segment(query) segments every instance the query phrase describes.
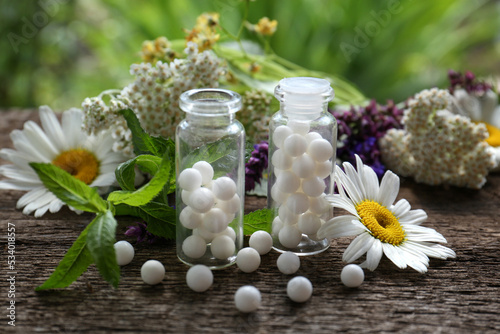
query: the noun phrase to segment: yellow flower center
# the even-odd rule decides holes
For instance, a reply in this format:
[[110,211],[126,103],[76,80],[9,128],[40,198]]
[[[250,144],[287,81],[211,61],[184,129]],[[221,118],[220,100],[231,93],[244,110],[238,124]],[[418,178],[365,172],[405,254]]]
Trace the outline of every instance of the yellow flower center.
[[383,242],[398,246],[405,240],[405,234],[398,220],[390,210],[374,201],[368,200],[364,200],[356,206],[357,212],[361,219],[361,221],[370,231],[373,236]]
[[73,149],[63,152],[52,161],[52,164],[63,169],[78,179],[87,184],[91,184],[98,175],[99,173],[99,163],[96,157],[89,151],[82,149]]
[[500,129],[488,123],[484,122],[478,122],[485,125],[489,134],[489,136],[486,140],[487,143],[491,146],[496,147],[500,146]]

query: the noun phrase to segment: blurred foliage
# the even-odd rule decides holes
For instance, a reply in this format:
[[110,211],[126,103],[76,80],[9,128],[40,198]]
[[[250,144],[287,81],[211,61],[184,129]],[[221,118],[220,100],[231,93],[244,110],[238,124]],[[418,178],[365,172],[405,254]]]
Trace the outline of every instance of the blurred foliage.
[[[447,69],[471,70],[480,75],[500,74],[500,3],[494,0],[350,1],[316,0],[258,0],[250,4],[249,22],[255,23],[263,16],[278,20],[278,30],[271,40],[271,46],[278,55],[308,69],[322,71],[342,76],[355,83],[367,97],[372,97],[383,103],[387,98],[399,101],[424,88],[434,86],[446,86]],[[140,61],[139,53],[143,39],[151,40],[162,35],[171,40],[185,37],[184,28],[191,29],[198,15],[205,11],[218,11],[221,15],[221,25],[236,34],[244,7],[242,0],[152,0],[148,1],[88,0],[61,0],[11,1],[3,0],[0,4],[0,79],[0,107],[29,107],[48,104],[59,110],[80,105],[85,97],[97,95],[105,89],[122,87],[131,81],[128,68],[131,63]],[[341,50],[342,45],[356,47],[349,57]],[[252,33],[246,32],[245,38],[256,39]]]

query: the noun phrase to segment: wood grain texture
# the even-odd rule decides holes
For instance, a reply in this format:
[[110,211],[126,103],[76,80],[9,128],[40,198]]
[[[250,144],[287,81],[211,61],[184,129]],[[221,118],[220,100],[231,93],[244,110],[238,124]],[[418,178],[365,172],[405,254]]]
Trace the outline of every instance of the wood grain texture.
[[[416,333],[500,333],[500,175],[489,175],[487,184],[479,191],[456,188],[428,187],[403,178],[399,198],[407,198],[414,208],[423,208],[429,215],[428,221],[424,225],[435,229],[446,237],[448,244],[457,254],[457,258],[445,261],[431,259],[428,273],[420,274],[410,269],[400,270],[385,258],[374,272],[365,272],[365,281],[359,289],[347,289],[340,283],[339,274],[344,265],[340,256],[351,240],[344,238],[335,240],[327,251],[319,255],[303,258],[298,274],[308,277],[314,285],[313,297],[303,305],[292,302],[286,297],[286,283],[292,277],[280,274],[275,265],[278,254],[273,252],[262,257],[262,264],[256,272],[249,274],[242,273],[235,266],[214,272],[214,285],[206,293],[195,293],[185,285],[185,274],[188,268],[176,258],[174,243],[136,244],[136,255],[132,263],[122,268],[120,288],[114,289],[101,279],[94,265],[68,288],[55,291],[34,292],[34,288],[48,278],[68,248],[93,217],[89,214],[77,215],[65,208],[56,214],[48,214],[39,219],[24,215],[14,207],[22,192],[2,191],[0,197],[0,235],[2,246],[0,281],[0,332],[17,333],[197,333]],[[7,226],[9,222],[16,225],[16,327],[7,326]],[[262,306],[256,313],[242,314],[234,308],[233,295],[244,284],[255,285],[262,292]],[[9,111],[0,114],[0,147],[12,147],[8,134],[12,129],[21,128],[24,121],[38,118],[34,112]],[[158,259],[166,266],[166,278],[159,286],[146,286],[140,278],[140,267],[148,259]],[[265,198],[246,198],[246,212],[265,207]],[[128,225],[134,222],[134,218],[120,218],[116,239],[133,240],[122,235]]]

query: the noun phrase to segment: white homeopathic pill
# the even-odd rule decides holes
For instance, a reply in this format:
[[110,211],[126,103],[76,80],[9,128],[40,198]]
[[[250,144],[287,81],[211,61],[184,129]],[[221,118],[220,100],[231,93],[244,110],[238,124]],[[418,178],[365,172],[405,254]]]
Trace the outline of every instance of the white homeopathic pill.
[[260,307],[261,303],[261,294],[259,290],[253,286],[247,285],[239,288],[236,292],[234,296],[234,300],[236,308],[240,311],[245,313],[252,312],[256,310]]
[[286,275],[295,274],[293,273],[297,272],[300,267],[300,259],[298,255],[292,252],[284,252],[278,257],[277,262],[277,266],[280,272],[281,272]]
[[245,247],[238,252],[236,262],[238,268],[244,272],[249,273],[257,270],[260,265],[261,261],[260,254],[253,248],[249,247]]
[[307,121],[290,120],[287,125],[294,133],[304,136],[310,131],[310,123]]
[[272,165],[275,167],[275,174],[277,175],[280,173],[276,171],[278,170],[286,170],[292,167],[293,159],[293,158],[285,153],[283,149],[277,149],[273,154],[271,158]]
[[273,235],[278,235],[280,230],[283,228],[284,224],[279,217],[275,217],[272,223],[272,231]]
[[191,191],[183,190],[181,192],[181,198],[183,203],[187,205],[189,205],[189,203],[190,197],[192,192]]
[[321,215],[329,210],[331,206],[330,206],[329,202],[325,199],[325,195],[320,195],[322,196],[314,197],[310,197],[309,200],[309,210],[314,213],[318,215]]
[[190,229],[194,229],[200,226],[202,222],[203,218],[203,214],[194,211],[190,206],[186,206],[181,212],[179,216],[179,220],[184,227]]
[[300,185],[300,179],[297,175],[290,171],[283,171],[278,176],[275,184],[278,186],[278,189],[285,193],[293,193],[299,189]]
[[287,294],[290,299],[295,302],[302,303],[306,301],[311,297],[313,290],[312,284],[308,278],[302,276],[298,276],[293,278],[288,282],[287,287]]
[[310,132],[305,135],[305,138],[308,144],[314,140],[316,139],[320,139],[323,137],[317,132]]
[[333,148],[331,143],[324,139],[314,139],[309,145],[307,149],[308,154],[314,159],[319,162],[323,162],[329,159],[333,156]]
[[309,198],[306,194],[298,192],[292,194],[287,198],[286,202],[286,206],[292,213],[297,214],[301,214],[307,211],[309,207]]
[[133,246],[127,241],[123,240],[115,243],[114,246],[117,262],[119,266],[124,266],[128,264],[133,260],[135,252]]
[[298,223],[298,227],[301,232],[306,234],[309,235],[315,235],[321,226],[322,225],[320,217],[317,215],[309,211],[300,216]]
[[290,194],[281,191],[276,184],[272,186],[271,191],[271,198],[279,204],[281,204],[286,201],[286,200],[289,195]]
[[235,251],[235,243],[231,237],[227,235],[219,235],[213,239],[210,248],[213,256],[218,259],[226,259],[233,255]]
[[211,190],[204,187],[200,187],[191,192],[189,200],[191,208],[195,211],[201,213],[205,213],[209,211],[213,207],[215,203],[215,196]]
[[200,172],[196,169],[192,168],[186,168],[180,173],[177,181],[178,181],[179,186],[183,189],[188,191],[192,191],[200,187],[202,183],[202,176]]
[[363,283],[364,279],[364,274],[363,269],[359,266],[355,264],[348,264],[342,269],[341,274],[341,280],[344,285],[351,288],[355,288],[360,286]]
[[191,258],[196,259],[201,257],[205,254],[207,245],[205,239],[198,235],[191,235],[184,240],[182,244],[182,250],[185,254],[187,256]]
[[241,202],[240,197],[236,194],[230,199],[226,201],[222,200],[221,200],[217,202],[216,207],[217,207],[230,214],[234,214],[240,210],[241,206]]
[[260,255],[264,255],[268,253],[272,248],[273,244],[273,240],[271,235],[268,232],[260,230],[255,232],[250,236],[249,241],[249,245],[250,247],[255,249]]
[[331,161],[329,160],[322,162],[317,162],[315,168],[315,175],[323,179],[331,175],[332,171],[333,173],[332,166],[333,166]]
[[283,148],[286,154],[292,157],[297,157],[305,153],[307,149],[308,145],[306,139],[301,135],[296,133],[291,135],[285,139]]
[[[324,179],[317,176],[312,176],[302,181],[302,189],[305,194],[311,197],[316,197],[321,195],[325,190],[326,185],[325,184]],[[193,195],[190,200],[193,201]]]
[[212,286],[213,282],[213,273],[208,267],[204,265],[199,264],[193,266],[187,271],[186,276],[186,282],[189,288],[196,292],[203,292],[207,290]]
[[153,285],[159,284],[164,278],[165,274],[165,269],[162,263],[156,260],[148,260],[142,265],[141,270],[141,278],[146,284]]
[[202,177],[202,184],[205,185],[211,182],[214,175],[214,171],[213,168],[210,163],[209,163],[205,161],[199,161],[193,165],[193,168],[198,170],[200,173]]
[[214,181],[213,182],[212,189],[215,195],[218,199],[225,200],[230,200],[236,193],[236,183],[230,178],[226,176],[222,176],[224,177],[220,177]]
[[279,126],[274,130],[272,140],[273,138],[273,143],[276,147],[281,148],[283,145],[284,140],[293,133],[292,129],[285,125],[280,125],[282,126]]
[[300,232],[296,226],[289,225],[285,225],[279,232],[278,237],[279,241],[284,247],[289,248],[294,248],[298,246],[301,241],[302,237],[302,233]]
[[316,165],[315,161],[308,154],[304,154],[295,158],[292,164],[292,170],[295,174],[301,178],[305,178],[309,177],[315,173]]
[[229,220],[228,222],[228,217],[224,211],[219,208],[213,208],[204,215],[203,224],[203,228],[212,233],[219,233],[225,230],[228,226]]

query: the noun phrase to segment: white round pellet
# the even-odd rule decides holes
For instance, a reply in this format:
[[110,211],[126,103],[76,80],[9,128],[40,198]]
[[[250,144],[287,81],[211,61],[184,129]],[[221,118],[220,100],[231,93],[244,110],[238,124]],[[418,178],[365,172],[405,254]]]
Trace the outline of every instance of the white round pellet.
[[207,244],[205,240],[201,236],[195,235],[191,235],[184,240],[182,244],[182,250],[186,256],[195,259],[202,257],[205,253]]
[[281,272],[286,275],[290,275],[295,273],[296,272],[297,272],[300,267],[300,260],[299,256],[292,252],[284,252],[278,257],[277,262],[277,266],[280,272]]
[[303,213],[307,211],[309,207],[309,200],[308,196],[303,193],[295,193],[290,195],[287,199],[286,204],[287,208],[293,213],[295,214],[299,214]]
[[237,263],[238,268],[244,272],[249,273],[257,270],[261,263],[261,259],[259,253],[254,248],[246,247],[242,249],[237,253],[236,265]]
[[[325,190],[326,185],[325,184],[324,179],[317,176],[313,176],[302,181],[302,189],[305,194],[312,197],[316,197],[321,195]],[[192,196],[192,200],[193,202],[193,198]]]
[[330,207],[330,205],[323,195],[316,197],[310,197],[309,200],[310,205],[309,208],[310,211],[318,215],[321,215],[328,211]]
[[222,177],[220,177],[213,182],[212,189],[215,195],[218,199],[225,200],[230,200],[236,193],[236,183],[230,178],[226,176]]
[[332,172],[332,162],[329,160],[328,160],[324,162],[317,162],[315,168],[315,175],[323,179],[329,176]]
[[186,276],[186,282],[189,288],[196,292],[203,292],[207,290],[212,286],[213,282],[213,273],[208,267],[204,265],[199,264],[193,266],[187,271]]
[[281,191],[276,184],[274,184],[271,189],[271,196],[273,200],[280,204],[286,201],[286,200],[289,195],[290,194]]
[[306,178],[314,174],[316,166],[314,161],[308,154],[304,154],[300,156],[296,158],[295,158],[292,164],[292,170],[295,174],[301,178]]
[[314,140],[316,139],[320,139],[323,137],[317,132],[310,132],[305,135],[305,138],[308,144]]
[[341,274],[341,280],[344,285],[351,288],[359,287],[363,282],[364,280],[364,274],[363,269],[359,266],[355,264],[348,264],[342,269]]
[[179,219],[182,225],[186,228],[190,229],[194,229],[200,226],[203,220],[203,214],[194,211],[190,206],[186,206],[181,212],[179,216]]
[[296,192],[300,185],[300,179],[297,175],[290,171],[284,171],[277,177],[276,184],[277,185],[279,190],[286,193],[291,193]]
[[114,246],[117,262],[119,266],[124,266],[128,264],[133,260],[135,252],[134,251],[134,247],[127,241],[123,240],[115,243]]
[[278,235],[280,230],[283,228],[284,224],[280,219],[279,217],[275,217],[272,223],[272,234],[274,235]]
[[308,211],[300,216],[298,223],[298,227],[301,232],[306,234],[309,235],[315,235],[321,226],[321,219],[317,215],[313,213]]
[[246,285],[248,286],[243,286],[239,288],[236,292],[234,296],[234,300],[236,308],[240,311],[245,313],[252,312],[256,310],[260,307],[261,303],[261,295],[259,290],[253,286]]
[[324,139],[314,139],[309,145],[307,149],[308,154],[314,159],[319,162],[323,162],[329,159],[333,156],[333,148],[331,143]]
[[236,239],[236,233],[234,229],[230,227],[227,227],[226,229],[217,235],[217,236],[221,235],[225,235],[230,237],[233,241],[233,243]]
[[277,149],[273,154],[271,158],[271,161],[275,169],[284,170],[291,168],[293,162],[293,158],[285,153],[283,149]]
[[301,303],[307,301],[311,297],[313,290],[312,284],[308,278],[302,276],[298,276],[293,278],[288,282],[287,287],[287,294],[290,299],[295,302]]
[[305,153],[307,149],[308,146],[304,136],[300,135],[301,134],[294,133],[285,139],[283,148],[286,154],[292,157],[297,157]]
[[211,210],[204,214],[203,228],[212,233],[219,233],[223,231],[227,228],[228,224],[228,218],[225,212],[218,208],[212,208]]
[[297,223],[298,223],[299,215],[294,213],[288,209],[285,205],[283,205],[279,207],[278,212],[279,217],[282,222],[287,225],[293,225]]
[[249,245],[250,247],[255,249],[260,255],[264,255],[268,253],[272,248],[273,244],[273,240],[271,236],[268,232],[264,231],[256,231],[250,236],[249,241]]
[[192,193],[191,191],[183,190],[181,192],[181,198],[183,203],[187,205],[189,205],[190,197]]
[[236,214],[234,213],[226,213],[227,225],[228,223],[228,225],[232,223],[236,216]]
[[284,247],[289,248],[294,248],[298,246],[301,241],[302,237],[302,233],[299,231],[297,227],[289,225],[285,225],[280,231],[278,235],[279,241]]
[[289,128],[290,127],[293,132],[301,135],[304,136],[310,131],[310,123],[305,121],[291,120],[287,124]]
[[164,279],[165,273],[165,269],[162,263],[156,260],[148,260],[142,265],[141,270],[141,277],[143,281],[147,284],[151,285],[155,285],[159,283]]
[[193,168],[199,171],[202,177],[202,184],[205,185],[211,182],[214,175],[214,171],[213,168],[210,163],[209,163],[205,161],[199,161],[193,165]]
[[209,211],[214,205],[215,199],[214,195],[212,191],[204,187],[201,187],[191,192],[190,199],[190,205],[194,211],[201,213],[205,213]]
[[216,207],[221,209],[227,213],[233,214],[239,211],[241,207],[241,202],[240,198],[237,193],[231,199],[227,201],[221,200],[217,202]]
[[202,226],[193,230],[193,235],[199,236],[200,237],[205,240],[206,243],[210,243],[217,234],[210,232],[203,228],[203,223]]
[[192,191],[200,187],[202,183],[202,177],[201,173],[197,170],[193,168],[187,168],[182,171],[179,175],[178,179],[178,183],[181,188],[188,191]]
[[218,259],[226,259],[233,255],[235,251],[235,244],[231,237],[226,235],[219,235],[213,239],[210,248],[213,256]]
[[281,148],[285,139],[292,134],[292,129],[287,126],[283,125],[281,125],[276,128],[273,133],[272,140],[273,138],[273,143],[276,147]]

